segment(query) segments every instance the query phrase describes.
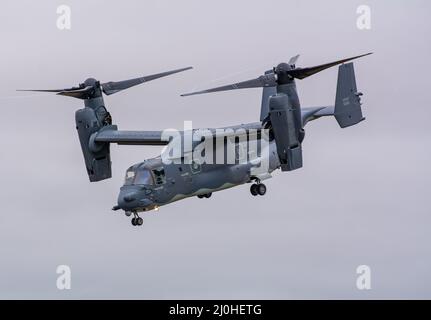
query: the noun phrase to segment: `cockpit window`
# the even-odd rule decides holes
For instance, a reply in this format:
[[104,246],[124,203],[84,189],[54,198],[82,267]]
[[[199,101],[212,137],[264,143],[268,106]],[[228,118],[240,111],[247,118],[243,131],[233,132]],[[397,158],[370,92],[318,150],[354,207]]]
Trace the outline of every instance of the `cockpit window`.
[[128,185],[153,185],[154,183],[151,171],[145,168],[141,168],[136,170],[130,169],[126,172],[125,183],[123,184]]
[[153,183],[153,179],[151,173],[148,169],[142,169],[138,170],[135,177],[134,184],[141,185],[152,185]]
[[133,183],[135,176],[135,172],[132,170],[128,170],[126,173],[125,179],[125,183],[123,184],[128,185],[134,184]]

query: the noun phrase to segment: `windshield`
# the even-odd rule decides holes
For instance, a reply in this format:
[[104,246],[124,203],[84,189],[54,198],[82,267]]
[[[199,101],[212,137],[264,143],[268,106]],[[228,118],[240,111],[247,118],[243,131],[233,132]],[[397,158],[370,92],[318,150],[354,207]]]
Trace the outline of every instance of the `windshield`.
[[139,169],[137,172],[135,177],[134,184],[143,185],[149,185],[153,184],[153,179],[151,174],[149,170],[147,169]]
[[131,169],[126,172],[125,183],[123,184],[128,185],[152,185],[153,183],[153,179],[151,173],[148,169],[143,168],[139,168],[141,169],[135,170]]

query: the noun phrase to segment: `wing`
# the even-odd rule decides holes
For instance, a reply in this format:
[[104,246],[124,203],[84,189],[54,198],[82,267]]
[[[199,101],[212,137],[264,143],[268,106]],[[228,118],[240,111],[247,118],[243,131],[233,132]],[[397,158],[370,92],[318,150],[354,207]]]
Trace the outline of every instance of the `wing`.
[[120,145],[140,145],[161,146],[166,145],[170,142],[162,139],[162,131],[120,131],[113,128],[108,128],[110,129],[100,131],[95,137],[93,141],[100,143],[116,143]]
[[262,129],[262,124],[259,122],[253,122],[255,123],[250,123],[232,126],[218,128],[216,129],[206,129],[206,134],[203,134],[203,137],[208,138],[221,139],[227,137],[227,138],[236,137],[238,138],[243,137],[247,138],[251,134],[256,134]]
[[[95,135],[93,141],[97,143],[115,143],[121,145],[138,145],[161,146],[169,144],[171,136],[167,133],[163,138],[163,131],[129,131],[117,130],[117,126],[111,125],[113,126],[107,126]],[[202,135],[202,137],[215,138],[217,139],[225,137],[248,135],[251,128],[256,130],[261,129],[261,123],[251,123],[242,125],[220,128],[221,132],[216,131],[216,129],[207,129]],[[179,131],[180,136],[184,135],[184,131]]]

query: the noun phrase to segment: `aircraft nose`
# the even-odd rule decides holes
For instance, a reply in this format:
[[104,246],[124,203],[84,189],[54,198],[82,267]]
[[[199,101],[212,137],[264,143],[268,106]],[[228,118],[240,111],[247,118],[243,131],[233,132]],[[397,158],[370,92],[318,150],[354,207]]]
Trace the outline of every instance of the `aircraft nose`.
[[132,190],[121,190],[118,197],[118,207],[125,210],[130,210],[136,207],[136,203],[139,197],[138,196],[137,192]]
[[142,191],[134,188],[124,188],[120,190],[118,198],[118,204],[116,208],[125,210],[126,211],[132,211],[138,208],[143,208],[151,204],[152,202],[151,200],[146,198]]
[[135,193],[129,193],[123,196],[123,200],[126,202],[131,202],[136,200],[136,196]]

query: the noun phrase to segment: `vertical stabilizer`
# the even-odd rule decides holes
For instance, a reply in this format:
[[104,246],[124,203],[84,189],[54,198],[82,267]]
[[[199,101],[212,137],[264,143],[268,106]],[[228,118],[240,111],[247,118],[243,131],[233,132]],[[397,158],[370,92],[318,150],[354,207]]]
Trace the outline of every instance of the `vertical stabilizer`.
[[344,64],[339,67],[337,87],[334,115],[341,128],[349,127],[358,123],[365,119],[362,114],[360,96],[363,94],[357,91],[354,68],[352,62],[347,64]]

